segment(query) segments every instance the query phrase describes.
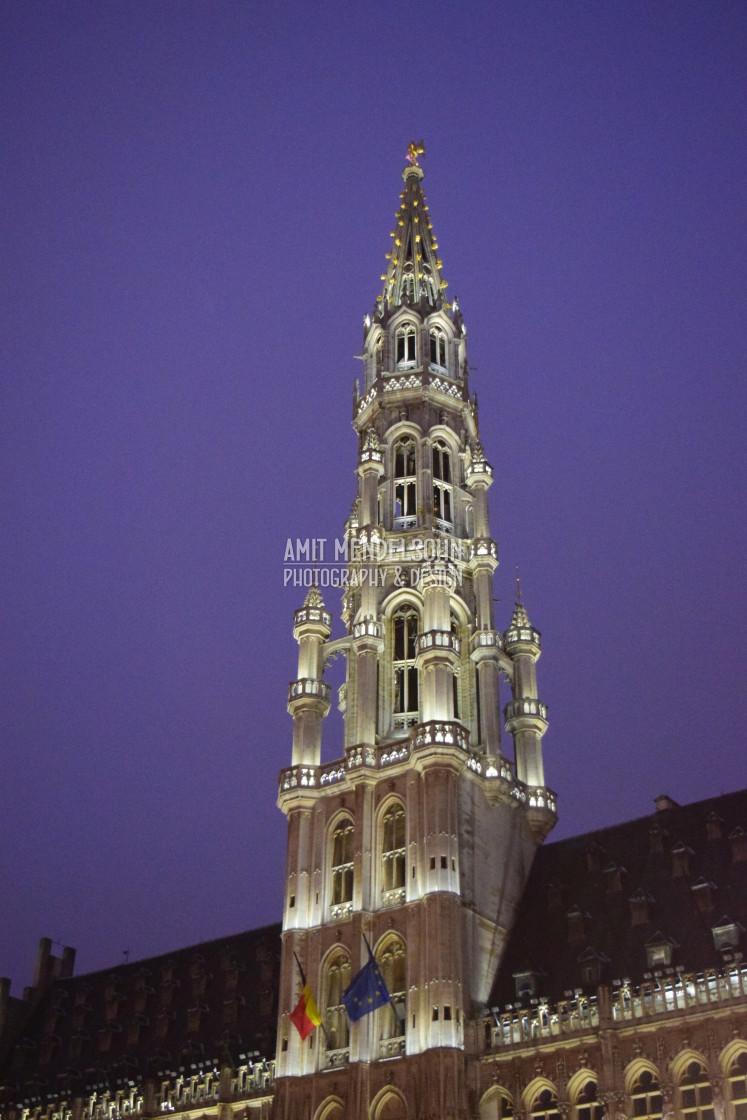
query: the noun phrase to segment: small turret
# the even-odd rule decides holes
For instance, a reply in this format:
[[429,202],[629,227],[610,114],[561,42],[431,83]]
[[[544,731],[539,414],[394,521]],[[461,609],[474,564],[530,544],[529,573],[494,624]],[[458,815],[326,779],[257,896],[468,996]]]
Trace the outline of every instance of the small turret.
[[504,650],[513,663],[512,699],[505,707],[505,727],[513,737],[517,779],[528,787],[530,814],[533,829],[544,836],[554,824],[556,817],[546,806],[545,785],[542,752],[542,738],[548,726],[546,705],[539,700],[537,690],[536,665],[541,653],[541,636],[531,623],[524,604],[518,575],[516,598],[511,624],[503,635]]
[[311,587],[305,599],[303,607],[294,614],[294,636],[299,644],[298,677],[289,684],[288,709],[294,720],[293,751],[292,760],[294,765],[318,766],[321,758],[321,722],[330,708],[330,689],[323,679],[323,647],[331,632],[331,615],[326,611],[321,593],[317,587]]

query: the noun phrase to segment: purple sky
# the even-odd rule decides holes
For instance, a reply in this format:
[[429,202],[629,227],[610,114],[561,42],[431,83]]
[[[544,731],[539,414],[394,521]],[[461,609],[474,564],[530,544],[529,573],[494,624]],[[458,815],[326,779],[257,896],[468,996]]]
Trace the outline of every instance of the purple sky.
[[[281,585],[286,536],[337,537],[355,492],[351,394],[363,322],[379,288],[408,140],[426,139],[425,186],[447,278],[465,313],[485,450],[496,471],[490,510],[502,561],[496,580],[500,627],[508,625],[517,563],[531,619],[544,634],[539,693],[551,705],[545,772],[561,803],[557,837],[647,813],[661,791],[685,802],[747,784],[745,426],[745,240],[747,11],[739,0],[429,3],[8,2],[0,6],[0,88],[2,95],[2,500],[0,974],[29,984],[39,936],[77,947],[79,973],[162,951],[280,919],[285,822],[275,805],[277,771],[290,762],[291,722],[285,710],[287,680],[297,675],[291,616],[303,595]],[[328,719],[325,758],[338,753],[336,714]]]

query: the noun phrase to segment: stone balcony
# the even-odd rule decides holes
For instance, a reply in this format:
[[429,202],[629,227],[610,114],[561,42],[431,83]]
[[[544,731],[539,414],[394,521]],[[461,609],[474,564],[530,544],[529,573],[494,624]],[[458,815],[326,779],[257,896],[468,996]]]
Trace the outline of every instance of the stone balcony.
[[459,721],[443,721],[416,723],[407,737],[395,739],[377,745],[361,744],[346,749],[345,757],[318,766],[300,765],[283,769],[279,776],[279,796],[303,790],[322,790],[332,785],[355,779],[355,771],[362,770],[384,772],[390,768],[409,761],[417,751],[436,747],[456,750],[462,755],[467,768],[486,781],[486,794],[491,798],[515,802],[530,813],[554,822],[556,810],[556,794],[546,787],[529,786],[515,779],[511,762],[505,758],[496,759],[476,752],[471,748],[467,729]]
[[535,717],[537,720],[547,722],[547,706],[536,698],[520,698],[508,702],[505,707],[505,715],[507,727],[510,720],[513,721],[526,717]]
[[330,687],[323,680],[316,678],[300,678],[290,682],[288,690],[288,702],[289,704],[300,699],[307,698],[314,698],[325,702],[329,705],[330,695]]
[[578,995],[554,1004],[536,998],[526,1007],[507,1005],[504,1012],[494,1009],[492,1018],[485,1021],[491,1051],[582,1034],[600,1028],[617,1029],[689,1016],[739,1006],[742,1011],[747,1003],[747,967],[741,964],[721,969],[689,974],[672,969],[637,986],[615,981],[611,987],[600,987],[596,995]]
[[461,653],[461,641],[459,637],[449,631],[431,630],[418,635],[417,642],[417,652],[421,654],[436,650],[443,650],[454,654],[458,658]]

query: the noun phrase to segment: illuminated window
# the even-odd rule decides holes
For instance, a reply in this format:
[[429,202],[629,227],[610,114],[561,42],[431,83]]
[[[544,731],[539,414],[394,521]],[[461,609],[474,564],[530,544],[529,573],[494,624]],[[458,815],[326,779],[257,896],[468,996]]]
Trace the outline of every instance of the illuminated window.
[[383,1041],[404,1036],[404,1027],[406,1011],[405,1003],[407,984],[406,975],[407,971],[406,950],[403,940],[398,937],[391,937],[377,954],[377,961],[392,1001],[378,1009],[379,1039]]
[[729,1067],[727,1077],[729,1088],[729,1097],[732,1106],[733,1120],[747,1120],[747,1052],[741,1051]]
[[584,1085],[578,1094],[576,1100],[576,1120],[600,1120],[604,1114],[603,1106],[598,1102],[597,1095],[597,1084],[593,1079],[589,1079]]
[[344,817],[337,824],[332,835],[331,878],[331,891],[332,913],[335,917],[344,916],[352,910],[354,869],[353,856],[353,821],[348,817]]
[[702,1063],[698,1061],[692,1061],[688,1066],[680,1082],[679,1090],[680,1098],[680,1109],[683,1120],[714,1120],[713,1096],[712,1088],[705,1069]]
[[327,1051],[327,1064],[331,1065],[346,1060],[349,1043],[349,1020],[342,1001],[342,994],[350,983],[351,973],[349,958],[344,952],[338,951],[330,958],[326,968],[323,988],[324,994],[324,1023],[326,1030],[324,1041]]
[[382,902],[386,905],[396,904],[405,900],[405,812],[401,803],[397,802],[389,806],[383,818],[382,845],[381,857],[382,863]]
[[[399,328],[396,335],[396,363],[398,369],[406,369],[416,365],[416,330],[414,324],[408,323]],[[403,294],[405,294],[405,289],[403,285]]]
[[446,372],[447,368],[447,342],[445,334],[441,331],[434,328],[430,332],[430,366]]
[[630,1095],[632,1104],[634,1117],[644,1117],[650,1120],[659,1120],[662,1114],[662,1098],[658,1079],[652,1071],[643,1069],[632,1087]]
[[411,439],[405,439],[396,444],[394,450],[394,528],[403,529],[413,527],[417,524],[417,494],[416,449],[415,442]]
[[531,1109],[531,1116],[536,1120],[561,1120],[558,1105],[557,1095],[554,1090],[545,1087],[534,1099]]
[[433,443],[432,454],[433,497],[435,526],[445,532],[452,533],[454,528],[453,519],[453,496],[451,454],[446,444],[442,440],[438,440]]
[[394,726],[399,729],[414,725],[418,721],[419,703],[419,689],[418,672],[415,661],[416,655],[416,642],[419,629],[419,618],[417,613],[411,606],[403,606],[393,616],[393,627],[394,647],[393,651],[394,697]]

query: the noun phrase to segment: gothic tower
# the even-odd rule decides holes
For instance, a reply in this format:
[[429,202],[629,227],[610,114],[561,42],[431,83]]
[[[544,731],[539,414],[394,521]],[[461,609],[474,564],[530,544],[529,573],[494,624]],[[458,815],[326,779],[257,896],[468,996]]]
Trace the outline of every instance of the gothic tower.
[[[476,400],[469,395],[466,330],[456,299],[449,301],[415,147],[411,145],[382,290],[364,324],[363,379],[354,392],[353,425],[358,436],[357,493],[345,530],[347,549],[342,608],[345,636],[331,640],[332,620],[318,587],[311,588],[293,623],[299,650],[297,679],[290,683],[288,706],[294,724],[292,765],[280,774],[279,805],[288,818],[275,1115],[280,1120],[398,1120],[403,1117],[467,1118],[475,1016],[484,1010],[535,849],[555,824],[555,800],[543,781],[542,738],[548,722],[535,685],[540,639],[519,597],[507,629],[501,633],[494,621],[493,575],[499,560],[489,523],[487,495],[494,476],[480,443]],[[342,991],[368,959],[370,944],[393,1000],[351,1025],[342,1003]],[[343,654],[348,668],[339,701],[345,724],[344,757],[322,763],[322,726],[331,704],[324,663]],[[300,965],[319,1006],[323,1025],[303,1041],[288,1017],[301,993]],[[510,698],[501,712],[500,678],[510,685]]]

